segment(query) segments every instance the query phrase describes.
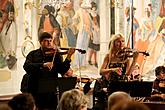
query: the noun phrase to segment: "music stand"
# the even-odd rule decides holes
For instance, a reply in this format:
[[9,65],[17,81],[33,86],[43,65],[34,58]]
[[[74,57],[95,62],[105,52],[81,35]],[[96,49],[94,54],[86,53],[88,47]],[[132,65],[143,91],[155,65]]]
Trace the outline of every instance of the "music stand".
[[58,80],[59,96],[59,99],[61,97],[62,93],[68,90],[74,89],[76,85],[77,81],[77,77],[59,77]]
[[50,77],[52,78],[46,78],[48,79],[41,78],[38,82],[38,93],[43,93],[52,92],[56,92],[56,87],[58,86],[57,83],[58,78]]
[[114,92],[119,91],[123,91],[128,93],[128,95],[129,93],[131,97],[150,97],[151,95],[153,82],[139,81],[113,81],[115,82],[110,82],[109,87],[108,85],[108,89],[109,95]]
[[130,92],[130,96],[135,97],[150,97],[151,95],[152,90],[153,82],[148,82],[138,81],[140,82],[136,82],[132,83]]
[[60,77],[58,78],[54,78],[44,79],[40,79],[39,82],[38,92],[42,93],[47,92],[56,92],[58,86],[60,96],[63,92],[64,92],[71,89],[75,88],[75,86],[77,82],[77,77]]

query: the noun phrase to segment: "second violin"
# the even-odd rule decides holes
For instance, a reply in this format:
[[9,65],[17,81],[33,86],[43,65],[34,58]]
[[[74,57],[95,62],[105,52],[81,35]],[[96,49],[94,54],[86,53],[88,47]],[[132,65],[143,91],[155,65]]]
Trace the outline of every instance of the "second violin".
[[136,52],[141,53],[146,56],[149,56],[149,53],[145,51],[140,51],[133,49],[129,48],[125,48],[123,49],[116,54],[120,57],[133,57],[133,53]]

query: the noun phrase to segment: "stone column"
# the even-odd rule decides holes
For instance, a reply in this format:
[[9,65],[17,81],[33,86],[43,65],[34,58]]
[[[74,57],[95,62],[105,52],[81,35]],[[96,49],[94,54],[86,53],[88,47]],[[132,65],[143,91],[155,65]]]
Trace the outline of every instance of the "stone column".
[[124,18],[125,14],[124,16],[124,0],[116,0],[115,3],[115,33],[122,33],[124,36],[124,20],[125,22]]
[[108,47],[110,39],[110,25],[111,27],[110,22],[110,17],[111,19],[110,12],[110,0],[102,0],[100,3],[100,7],[99,5],[100,9],[100,50],[98,54],[99,59],[98,57],[99,68],[100,67],[102,63],[106,53],[108,52]]

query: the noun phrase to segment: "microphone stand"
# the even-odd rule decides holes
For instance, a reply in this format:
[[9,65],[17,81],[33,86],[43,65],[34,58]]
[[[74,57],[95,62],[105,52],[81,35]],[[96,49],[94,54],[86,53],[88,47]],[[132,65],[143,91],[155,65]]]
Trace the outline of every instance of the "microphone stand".
[[130,7],[131,13],[131,17],[130,15],[131,19],[131,47],[133,50],[134,46],[134,39],[133,30],[134,32],[133,27],[134,17],[133,12],[134,8],[133,10],[133,0],[132,0],[131,9]]
[[[82,87],[82,83],[80,82],[82,82],[81,77],[81,73],[80,62],[80,58],[78,54],[78,60],[79,60],[78,63],[78,67],[80,80],[79,86]],[[81,53],[77,53],[79,54]]]

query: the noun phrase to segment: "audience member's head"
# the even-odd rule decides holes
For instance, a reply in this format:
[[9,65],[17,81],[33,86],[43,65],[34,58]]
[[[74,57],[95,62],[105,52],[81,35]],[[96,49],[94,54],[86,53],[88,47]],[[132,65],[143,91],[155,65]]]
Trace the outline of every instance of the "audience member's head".
[[13,110],[7,105],[9,104],[0,104],[0,110]]
[[128,102],[123,101],[119,103],[117,103],[117,104],[113,106],[111,110],[151,110],[147,107],[148,106],[144,104],[139,102],[133,101],[126,101]]
[[67,91],[63,93],[58,106],[57,110],[87,110],[87,104],[88,100],[86,96],[85,96],[83,92],[77,89],[74,89]]
[[119,91],[117,92],[115,92],[111,94],[108,98],[108,110],[111,110],[111,107],[117,103],[119,103],[121,101],[128,101],[132,100],[131,96],[125,92]]
[[21,93],[23,94],[19,94],[15,96],[10,100],[8,104],[12,109],[13,110],[35,110],[35,103],[34,99],[32,95],[27,93]]

